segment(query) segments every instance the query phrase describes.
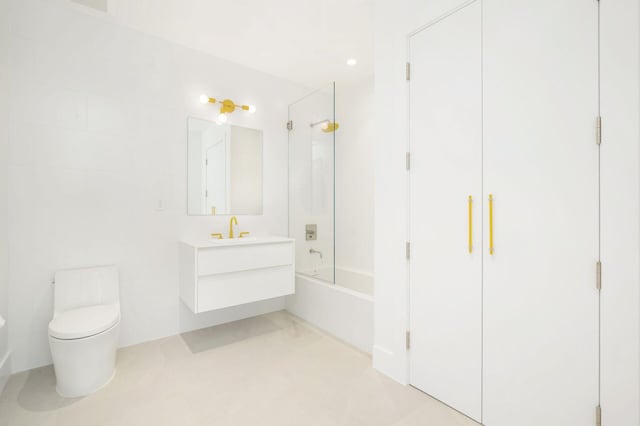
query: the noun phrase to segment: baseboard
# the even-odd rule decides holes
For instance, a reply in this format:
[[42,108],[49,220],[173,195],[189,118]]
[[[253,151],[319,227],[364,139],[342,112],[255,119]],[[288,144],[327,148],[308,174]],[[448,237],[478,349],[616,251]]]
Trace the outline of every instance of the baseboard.
[[0,394],[2,394],[11,373],[10,357],[10,353],[8,350],[0,362]]
[[405,359],[400,360],[394,352],[382,347],[378,345],[374,345],[373,350],[373,368],[394,380],[402,384],[407,385],[408,383],[407,364]]

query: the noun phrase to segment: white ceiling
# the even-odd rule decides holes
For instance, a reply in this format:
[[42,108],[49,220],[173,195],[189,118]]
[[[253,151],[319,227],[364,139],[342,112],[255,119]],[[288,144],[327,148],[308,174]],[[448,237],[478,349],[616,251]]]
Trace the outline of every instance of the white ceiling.
[[[355,80],[369,77],[373,72],[373,0],[134,0],[109,0],[109,13],[128,26],[213,55],[237,63],[311,87],[320,87],[333,80],[347,85]],[[359,61],[355,67],[346,66],[346,60],[352,57]]]

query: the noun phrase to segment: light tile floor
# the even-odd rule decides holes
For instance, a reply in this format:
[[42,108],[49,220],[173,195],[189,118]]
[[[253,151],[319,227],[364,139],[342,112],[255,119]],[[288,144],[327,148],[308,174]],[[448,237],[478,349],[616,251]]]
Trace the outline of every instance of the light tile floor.
[[242,425],[253,426],[379,425],[472,426],[477,424],[415,389],[398,384],[372,369],[370,357],[331,337],[283,311],[166,338],[122,349],[118,353],[117,373],[112,382],[96,393],[84,398],[64,399],[56,395],[54,374],[51,365],[12,376],[0,400],[0,426],[47,425],[81,426],[131,425],[176,426]]

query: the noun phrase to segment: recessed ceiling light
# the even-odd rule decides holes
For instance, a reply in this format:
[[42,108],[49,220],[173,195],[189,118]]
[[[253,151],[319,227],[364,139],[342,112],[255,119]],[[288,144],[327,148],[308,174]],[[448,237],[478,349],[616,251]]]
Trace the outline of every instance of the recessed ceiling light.
[[348,59],[346,63],[347,63],[347,65],[351,66],[355,66],[357,64],[357,60],[353,58],[349,58],[351,59]]

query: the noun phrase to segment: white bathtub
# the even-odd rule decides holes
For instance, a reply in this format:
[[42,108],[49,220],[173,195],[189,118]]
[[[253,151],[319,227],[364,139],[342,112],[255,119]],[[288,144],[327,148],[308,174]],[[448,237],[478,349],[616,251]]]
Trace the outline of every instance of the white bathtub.
[[[364,274],[342,268],[336,268],[336,284],[326,282],[320,277],[326,277],[330,280],[332,273],[331,269],[322,269],[308,272],[316,277],[306,274],[296,273],[296,293],[286,297],[286,310],[343,341],[367,353],[371,354],[373,343],[373,277],[369,274]],[[368,291],[372,294],[366,294],[362,291]]]
[[[374,290],[374,282],[373,275],[368,273],[342,267],[336,267],[335,272],[335,285],[367,295],[373,296]],[[330,284],[333,280],[333,271],[331,267],[323,267],[309,271],[305,271],[300,275],[306,275],[313,278],[317,278],[326,281]]]

